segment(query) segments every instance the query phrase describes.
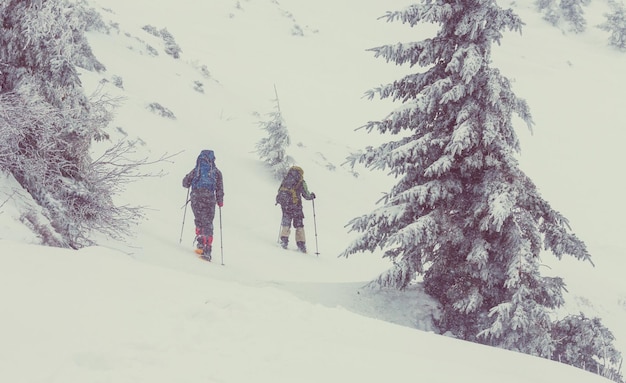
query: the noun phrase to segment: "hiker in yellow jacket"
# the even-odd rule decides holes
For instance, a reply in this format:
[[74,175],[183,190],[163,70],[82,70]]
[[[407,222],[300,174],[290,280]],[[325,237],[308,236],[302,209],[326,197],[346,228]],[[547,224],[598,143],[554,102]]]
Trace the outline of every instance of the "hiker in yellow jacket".
[[303,221],[304,217],[302,202],[302,197],[308,200],[312,200],[316,198],[315,193],[309,192],[306,182],[303,177],[303,169],[297,166],[292,166],[284,178],[278,191],[276,198],[276,203],[281,205],[282,213],[280,236],[281,246],[286,249],[288,245],[291,226],[295,227],[295,239],[299,250],[306,253],[306,240]]

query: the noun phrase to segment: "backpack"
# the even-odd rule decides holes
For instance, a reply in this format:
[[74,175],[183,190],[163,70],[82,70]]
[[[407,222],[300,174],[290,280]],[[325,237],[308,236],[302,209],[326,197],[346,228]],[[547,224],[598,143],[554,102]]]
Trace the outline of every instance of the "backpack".
[[215,156],[213,150],[202,150],[197,159],[195,170],[196,173],[192,180],[191,185],[193,189],[205,189],[211,191],[215,191],[217,187],[217,169],[214,162],[215,160]]
[[282,182],[276,197],[276,202],[282,206],[291,204],[293,205],[297,205],[299,200],[298,198],[297,191],[298,187],[302,184],[303,180],[303,171],[300,167],[292,166],[285,177]]

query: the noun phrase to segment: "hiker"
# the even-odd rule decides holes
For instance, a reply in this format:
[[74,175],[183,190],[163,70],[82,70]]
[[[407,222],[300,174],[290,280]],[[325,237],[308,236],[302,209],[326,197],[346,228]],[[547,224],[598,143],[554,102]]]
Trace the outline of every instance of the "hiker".
[[289,169],[280,186],[276,198],[276,204],[281,204],[282,214],[280,237],[281,246],[286,249],[289,241],[290,231],[292,224],[295,229],[295,236],[297,247],[301,252],[306,253],[306,241],[303,221],[304,216],[301,196],[308,200],[312,200],[316,198],[314,193],[309,192],[307,185],[303,177],[303,169],[297,166],[294,166]]
[[190,200],[193,213],[196,230],[196,253],[206,260],[211,260],[211,250],[213,239],[213,222],[215,214],[215,204],[222,208],[224,195],[222,174],[215,164],[215,156],[213,150],[202,150],[197,159],[195,168],[185,176],[182,183],[185,188],[191,187]]

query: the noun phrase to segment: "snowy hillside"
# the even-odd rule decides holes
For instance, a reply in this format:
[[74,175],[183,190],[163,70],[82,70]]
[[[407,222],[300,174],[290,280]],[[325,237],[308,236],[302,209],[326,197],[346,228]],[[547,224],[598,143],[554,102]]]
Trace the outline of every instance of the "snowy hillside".
[[[74,252],[7,242],[2,240],[3,255],[0,259],[0,275],[4,288],[0,290],[2,317],[0,356],[0,378],[6,382],[251,382],[371,382],[426,378],[431,382],[552,382],[556,379],[571,382],[607,382],[603,378],[554,362],[451,339],[369,318],[335,304],[344,292],[351,291],[353,303],[358,303],[358,285],[347,286],[319,283],[294,285],[278,281],[232,281],[233,277],[241,273],[232,267],[204,263],[181,250],[168,252],[181,266],[197,269],[196,273],[152,266],[108,249],[92,248]],[[315,292],[317,297],[293,294],[293,290]],[[300,263],[285,259],[283,265],[291,266]],[[268,252],[258,255],[264,257],[277,256]],[[362,300],[363,309],[372,309]]]
[[[410,71],[375,59],[366,49],[389,42],[418,40],[423,32],[375,20],[385,12],[411,2],[396,0],[375,4],[352,1],[323,5],[290,0],[198,1],[90,0],[111,28],[108,34],[94,31],[88,35],[95,54],[107,68],[106,73],[82,72],[82,81],[88,94],[98,88],[122,101],[110,130],[112,140],[137,140],[138,158],[177,154],[145,170],[165,175],[129,184],[119,202],[146,206],[146,217],[126,243],[101,238],[101,246],[74,251],[42,248],[18,220],[21,204],[34,205],[24,192],[8,197],[18,188],[12,178],[0,178],[0,340],[0,382],[344,382],[369,382],[427,378],[431,382],[602,382],[608,380],[565,365],[434,335],[431,320],[437,305],[416,286],[403,292],[367,289],[363,286],[390,265],[377,254],[355,255],[348,259],[336,257],[354,238],[344,227],[350,219],[369,211],[395,180],[358,168],[358,177],[344,163],[347,154],[386,139],[354,129],[391,111],[392,103],[362,99],[364,91]],[[589,8],[589,31],[574,37],[547,25],[530,6],[514,5],[527,25],[522,36],[508,34],[494,51],[494,64],[513,80],[515,93],[528,101],[536,124],[533,136],[520,124],[523,154],[520,163],[552,206],[568,217],[575,233],[587,242],[596,267],[545,255],[546,273],[563,276],[570,292],[565,312],[600,316],[617,338],[616,346],[626,353],[626,286],[621,278],[626,252],[620,236],[625,207],[621,194],[623,128],[626,78],[620,75],[626,56],[607,48],[605,33],[594,29],[606,7],[602,1]],[[262,133],[259,125],[274,108],[275,86],[293,143],[288,152],[303,167],[306,181],[319,198],[305,207],[308,255],[280,249],[276,242],[281,211],[273,202],[278,185],[253,151]],[[214,149],[225,183],[225,204],[217,218],[213,263],[202,262],[192,253],[193,215],[183,209],[187,193],[180,184],[201,149]],[[149,32],[166,28],[181,49],[179,59],[167,54],[164,39]],[[172,113],[169,118],[149,109],[152,103]],[[94,157],[112,143],[94,145]]]

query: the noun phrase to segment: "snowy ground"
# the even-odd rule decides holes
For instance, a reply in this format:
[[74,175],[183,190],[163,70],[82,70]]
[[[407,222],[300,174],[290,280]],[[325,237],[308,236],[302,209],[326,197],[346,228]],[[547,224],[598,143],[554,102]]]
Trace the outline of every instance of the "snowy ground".
[[[11,178],[0,179],[0,201],[14,201],[0,207],[0,382],[314,382],[418,380],[433,382],[598,382],[607,380],[571,367],[524,355],[463,342],[433,334],[430,319],[436,305],[416,287],[403,292],[370,290],[363,286],[389,265],[376,254],[364,254],[345,259],[336,257],[353,238],[343,226],[353,217],[367,212],[394,181],[362,169],[357,179],[343,163],[348,153],[383,139],[353,129],[390,111],[390,103],[360,99],[364,91],[408,72],[375,59],[365,49],[390,42],[417,40],[427,29],[418,32],[376,20],[384,11],[410,2],[395,0],[381,5],[352,1],[325,6],[290,0],[223,1],[218,4],[185,0],[170,2],[99,0],[91,3],[110,10],[102,15],[119,23],[119,30],[89,34],[95,53],[108,69],[104,74],[83,73],[83,82],[90,92],[103,79],[123,78],[123,90],[107,83],[105,92],[125,99],[112,126],[113,139],[141,139],[141,152],[157,158],[164,153],[181,153],[149,170],[164,170],[167,175],[131,184],[121,201],[149,206],[147,217],[126,244],[103,239],[100,246],[76,251],[42,248],[17,220],[19,206],[30,203]],[[596,267],[567,260],[557,263],[546,253],[546,270],[565,277],[569,288],[568,311],[599,315],[618,338],[619,349],[626,350],[626,287],[621,279],[625,250],[620,235],[625,208],[620,193],[624,115],[618,107],[624,104],[625,77],[617,78],[626,58],[606,47],[604,34],[592,28],[581,36],[568,36],[544,24],[527,6],[518,10],[527,25],[522,36],[508,35],[494,52],[494,64],[514,80],[514,91],[529,102],[536,125],[532,136],[519,127],[523,146],[522,165],[554,207],[570,218],[573,229],[589,244]],[[305,209],[309,255],[283,250],[276,245],[280,213],[273,201],[278,182],[272,179],[252,151],[262,133],[257,123],[273,110],[274,85],[292,138],[290,153],[304,169],[306,181],[319,198]],[[180,237],[186,193],[180,182],[201,149],[216,151],[217,163],[224,174],[226,195],[211,264],[201,262],[192,253],[193,225],[191,210],[187,211],[181,244]],[[160,40],[140,29],[145,25],[168,29],[184,52],[178,61],[165,54]],[[158,117],[145,108],[156,101],[176,114],[176,121]],[[159,56],[150,56],[146,43],[159,50]],[[203,83],[204,94],[193,89],[195,80]],[[206,64],[211,78],[204,77],[199,69]],[[598,4],[589,17],[602,14]]]

